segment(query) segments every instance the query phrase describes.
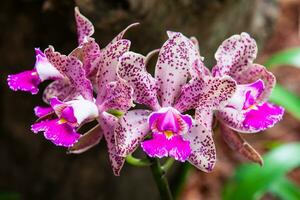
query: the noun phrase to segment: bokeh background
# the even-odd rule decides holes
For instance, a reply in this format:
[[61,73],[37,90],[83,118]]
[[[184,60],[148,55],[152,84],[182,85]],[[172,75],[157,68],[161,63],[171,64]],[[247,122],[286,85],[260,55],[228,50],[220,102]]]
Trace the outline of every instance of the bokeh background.
[[[214,53],[220,43],[230,35],[242,32],[248,32],[257,40],[259,48],[259,57],[256,62],[262,63],[272,54],[283,49],[300,45],[299,31],[300,5],[300,0],[153,0],[1,0],[0,5],[0,138],[0,199],[27,199],[32,200],[39,199],[52,200],[107,199],[154,200],[159,198],[150,170],[146,168],[136,168],[126,165],[120,177],[114,177],[110,168],[104,142],[82,155],[67,155],[64,149],[55,147],[41,135],[35,135],[30,132],[30,124],[34,123],[33,107],[42,103],[40,95],[32,96],[26,93],[10,91],[6,83],[7,75],[13,73],[32,68],[34,64],[34,48],[39,47],[43,49],[52,44],[57,50],[67,55],[77,44],[74,16],[74,6],[78,6],[83,14],[89,18],[94,24],[96,41],[103,47],[120,31],[128,25],[134,22],[141,22],[140,26],[130,30],[125,37],[132,41],[132,50],[146,53],[161,46],[166,37],[166,30],[180,31],[188,36],[196,36],[199,40],[201,52],[207,66],[214,66]],[[215,200],[221,199],[221,195],[224,185],[234,173],[235,168],[240,164],[248,161],[227,147],[217,133],[215,137],[218,155],[218,161],[214,171],[209,174],[194,170],[190,171],[186,184],[182,189],[179,199],[196,200],[202,199]],[[300,140],[300,124],[293,116],[287,113],[281,123],[263,133],[244,137],[261,153],[267,152],[270,142],[288,142]],[[300,71],[295,68],[286,66],[275,68],[273,71],[282,85],[300,96]],[[177,163],[169,175],[171,182],[177,178],[178,170],[182,170],[182,165]],[[295,169],[288,175],[291,179],[300,184],[300,170]],[[262,199],[277,199],[276,197],[266,194]]]

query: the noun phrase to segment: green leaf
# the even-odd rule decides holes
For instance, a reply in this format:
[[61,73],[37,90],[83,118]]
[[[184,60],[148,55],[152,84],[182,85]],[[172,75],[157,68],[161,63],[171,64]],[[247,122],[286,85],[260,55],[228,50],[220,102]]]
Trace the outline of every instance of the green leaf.
[[271,193],[275,196],[279,197],[280,199],[289,200],[299,200],[300,198],[300,188],[288,179],[286,177],[282,177],[275,182],[273,184],[270,188],[269,191]]
[[295,117],[300,120],[300,97],[282,87],[281,85],[277,84],[273,90],[271,95],[270,97],[270,101],[282,106],[290,113]]
[[264,156],[264,166],[260,167],[254,164],[250,164],[244,165],[238,168],[232,180],[225,187],[223,194],[223,199],[226,200],[251,200],[256,199],[273,186],[274,188],[274,183],[280,179],[285,176],[286,173],[299,166],[300,166],[300,156],[296,156],[300,154],[300,143],[294,143],[281,146],[273,150]]
[[265,62],[265,66],[268,68],[269,68],[281,65],[292,65],[296,67],[300,67],[300,48],[291,48],[293,49],[288,49],[277,53],[273,55]]

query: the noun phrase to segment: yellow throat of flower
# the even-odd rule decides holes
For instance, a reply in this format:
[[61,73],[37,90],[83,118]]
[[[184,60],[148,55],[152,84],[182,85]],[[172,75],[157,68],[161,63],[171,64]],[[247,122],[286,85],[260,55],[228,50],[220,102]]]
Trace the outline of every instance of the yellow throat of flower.
[[174,135],[172,131],[166,130],[168,131],[164,131],[165,136],[169,139],[170,138]]

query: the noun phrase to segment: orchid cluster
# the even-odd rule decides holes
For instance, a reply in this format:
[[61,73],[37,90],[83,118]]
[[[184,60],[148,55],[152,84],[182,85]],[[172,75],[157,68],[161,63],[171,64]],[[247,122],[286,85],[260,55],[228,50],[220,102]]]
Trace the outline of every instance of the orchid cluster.
[[[256,133],[271,127],[281,119],[284,112],[283,108],[268,102],[268,98],[275,84],[275,77],[262,66],[253,62],[257,54],[257,46],[255,40],[246,33],[235,35],[224,41],[215,54],[216,64],[211,71],[206,67],[200,54],[198,42],[194,37],[189,38],[178,32],[167,32],[168,38],[160,49],[152,51],[146,56],[130,51],[130,41],[123,38],[126,31],[138,23],[132,24],[120,33],[105,47],[101,48],[92,36],[94,32],[93,24],[75,8],[75,18],[77,27],[78,47],[68,55],[64,55],[58,52],[51,46],[42,51],[36,47],[36,60],[34,69],[8,76],[8,85],[13,90],[19,90],[37,94],[39,90],[37,85],[47,80],[52,80],[43,93],[43,100],[49,106],[38,106],[33,109],[39,119],[30,128],[35,133],[42,132],[45,138],[56,145],[68,148],[68,153],[82,153],[99,143],[103,136],[106,141],[111,165],[115,175],[119,175],[126,158],[134,152],[139,146],[150,157],[170,157],[182,162],[188,161],[197,168],[203,171],[208,172],[212,170],[216,162],[216,153],[213,137],[214,125],[217,121],[227,141],[232,137],[230,131],[236,131],[242,133]],[[154,76],[147,72],[148,61],[158,54]],[[89,131],[83,134],[79,133],[81,127],[95,120],[98,124]]]

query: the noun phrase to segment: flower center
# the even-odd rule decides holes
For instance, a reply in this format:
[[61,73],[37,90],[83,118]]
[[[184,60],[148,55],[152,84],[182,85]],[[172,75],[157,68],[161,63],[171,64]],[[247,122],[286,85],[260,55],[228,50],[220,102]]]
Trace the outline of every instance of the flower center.
[[165,107],[156,112],[154,112],[150,115],[148,120],[149,122],[150,127],[153,133],[161,133],[165,135],[168,139],[172,138],[175,135],[179,135],[186,134],[190,128],[192,124],[192,118],[188,115],[183,115],[177,110],[171,107]]
[[164,131],[165,136],[169,139],[175,134],[171,131]]

